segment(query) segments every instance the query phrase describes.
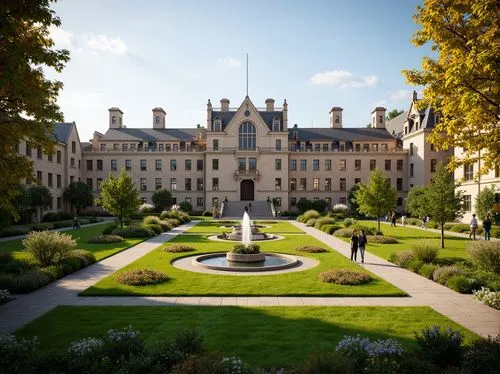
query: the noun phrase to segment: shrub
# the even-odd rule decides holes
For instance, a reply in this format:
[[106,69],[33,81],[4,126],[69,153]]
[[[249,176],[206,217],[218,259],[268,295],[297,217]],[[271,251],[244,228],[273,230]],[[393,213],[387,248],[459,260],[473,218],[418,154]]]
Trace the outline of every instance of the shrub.
[[241,254],[255,254],[260,253],[260,246],[256,244],[250,244],[246,245],[241,243],[236,243],[238,244],[234,244],[232,249],[231,252]]
[[316,223],[318,219],[314,218],[311,218],[313,219],[309,219],[306,223],[306,226],[311,227],[313,227]]
[[496,309],[500,310],[500,292],[496,291],[490,291],[490,289],[489,288],[481,287],[481,290],[473,292],[474,298],[477,300],[482,302],[487,305]]
[[369,274],[354,271],[347,269],[336,269],[320,273],[320,278],[323,282],[334,283],[341,285],[356,285],[363,284],[368,282],[372,279]]
[[18,226],[12,226],[10,227],[4,228],[0,233],[1,238],[2,237],[8,237],[12,236],[25,235],[29,233],[30,229],[26,227]]
[[339,237],[351,237],[352,235],[353,230],[349,228],[345,228],[347,229],[341,229],[334,231],[333,235]]
[[156,224],[156,225],[160,224],[160,220],[161,221],[159,217],[150,215],[151,216],[148,216],[144,217],[143,222],[144,225]]
[[70,235],[58,232],[53,232],[45,231],[43,232],[31,232],[22,242],[25,250],[33,256],[40,263],[45,266],[56,264],[61,261],[67,252],[76,249],[77,243]]
[[190,221],[189,215],[181,210],[173,209],[168,211],[164,211],[160,214],[161,219],[172,218],[179,220],[181,223],[185,223]]
[[105,227],[102,232],[103,235],[110,235],[114,230],[118,228],[118,224],[114,223]]
[[48,277],[51,282],[60,278],[65,275],[60,264],[58,265],[53,265],[40,269],[40,271]]
[[172,218],[168,218],[163,221],[166,222],[173,228],[179,226],[181,223],[182,222],[177,219]]
[[462,369],[464,373],[475,374],[491,374],[498,373],[498,368],[500,368],[500,334],[494,339],[490,337],[486,339],[478,339],[474,341],[468,346],[463,358]]
[[129,227],[122,229],[116,228],[116,229],[112,231],[112,235],[116,235],[120,236],[124,238],[134,238],[149,237],[154,236],[154,232],[149,228],[142,226],[129,226]]
[[405,268],[413,272],[418,273],[420,269],[424,263],[421,261],[415,258],[414,258],[408,262]]
[[302,219],[298,222],[302,222],[304,223],[314,218],[320,218],[320,213],[315,210],[307,210],[300,216],[301,218]]
[[454,265],[450,265],[452,266],[446,266],[436,269],[433,275],[433,280],[445,286],[449,278],[456,275],[465,275],[465,271],[461,268],[458,267]]
[[332,208],[332,213],[339,214],[346,214],[349,212],[349,208],[347,205],[343,204],[335,204]]
[[397,244],[398,242],[398,240],[397,239],[393,237],[389,237],[381,235],[368,235],[367,238],[368,243],[385,244]]
[[433,275],[438,266],[434,264],[424,264],[420,267],[419,274],[429,279],[433,279]]
[[155,210],[155,208],[153,204],[148,203],[144,203],[139,206],[138,211],[142,214],[146,214],[153,213]]
[[404,252],[395,253],[393,257],[391,255],[391,262],[395,263],[403,268],[407,268],[408,265],[410,261],[414,259],[413,253],[410,251],[402,251]]
[[208,210],[205,210],[202,215],[206,217],[210,217],[212,216],[212,212]]
[[163,230],[161,225],[157,224],[147,224],[143,226],[150,229],[157,235],[163,233]]
[[180,352],[184,355],[190,355],[199,354],[204,352],[203,343],[203,336],[197,330],[193,329],[182,329],[175,332],[174,338],[172,342],[172,346],[174,350]]
[[15,279],[16,283],[14,291],[16,293],[27,293],[40,288],[48,284],[50,281],[49,277],[40,270],[31,270],[33,271],[26,272],[21,274]]
[[[365,234],[368,235],[372,235],[377,234],[376,229],[377,228],[372,228],[358,224],[354,224],[350,226],[349,229],[356,230],[357,230],[358,234],[359,234],[361,230],[364,230]],[[378,235],[383,235],[380,233],[378,233]]]
[[155,284],[167,281],[170,278],[165,274],[155,270],[147,269],[137,269],[135,270],[126,271],[117,275],[116,279],[119,283],[127,285],[136,286],[140,286],[144,285]]
[[407,220],[407,224],[409,225],[416,226],[420,226],[421,224],[421,220],[420,220],[416,218],[408,218]]
[[13,256],[12,252],[0,252],[0,265],[6,264],[14,260],[14,256]]
[[322,226],[321,231],[322,231],[330,235],[334,233],[336,230],[340,229],[340,226],[333,224],[327,224]]
[[335,219],[328,217],[322,217],[324,218],[317,219],[314,225],[315,228],[321,230],[321,227],[324,225],[329,224],[333,224],[335,223]]
[[19,338],[13,335],[4,335],[0,337],[0,370],[4,373],[21,373],[25,372],[22,365],[24,363],[30,362],[34,355],[38,344],[38,339],[35,337],[29,339]]
[[489,241],[483,240],[481,241],[474,241],[468,244],[467,248],[467,252],[469,255],[473,264],[482,269],[500,274],[500,241]]
[[94,253],[90,252],[91,251],[80,249],[79,249],[71,251],[66,256],[79,258],[83,263],[84,267],[88,266],[96,262],[97,261],[95,256]]
[[471,231],[469,225],[465,224],[455,224],[451,226],[450,231],[454,232],[463,233]]
[[165,248],[164,247],[164,251],[171,253],[178,253],[187,252],[196,251],[196,249],[187,245],[177,244],[175,245],[171,245]]
[[132,357],[136,356],[144,350],[144,346],[138,331],[134,331],[130,325],[128,327],[121,329],[112,329],[108,330],[106,335],[103,338],[103,356],[115,362],[128,360]]
[[318,253],[329,252],[325,249],[320,247],[308,245],[303,245],[305,246],[300,246],[296,248],[296,251],[301,252],[314,253]]
[[415,339],[418,347],[417,350],[428,360],[440,367],[457,366],[460,364],[463,353],[462,342],[463,339],[459,331],[454,331],[450,328],[446,330],[441,331],[438,326],[434,326],[431,328],[425,328],[421,334],[415,332]]
[[0,289],[0,305],[4,304],[11,300],[12,299],[12,295],[10,294],[9,290],[5,289]]
[[454,275],[449,278],[446,283],[447,286],[457,292],[464,294],[469,294],[476,290],[478,290],[485,285],[478,280],[469,278],[463,275]]
[[455,223],[445,223],[443,226],[444,230],[450,230],[453,225],[455,225]]
[[162,220],[161,220],[159,224],[164,232],[171,230],[173,227],[168,221]]
[[425,223],[425,227],[433,229],[437,229],[441,227],[440,226],[439,223],[432,221]]
[[415,258],[424,263],[433,263],[437,256],[439,251],[439,247],[434,242],[428,241],[419,242],[412,247],[412,252]]
[[121,242],[124,240],[121,236],[113,235],[97,235],[99,236],[94,236],[89,239],[87,243],[99,244],[116,243]]
[[353,218],[345,218],[343,222],[344,227],[348,228],[349,227],[355,224],[357,224],[357,220],[356,220]]
[[179,204],[179,208],[184,212],[188,213],[189,212],[193,210],[191,203],[187,202],[188,201],[184,201]]
[[[313,353],[306,361],[299,366],[297,373],[310,374],[340,373],[355,373],[357,364],[356,360],[352,357],[346,355],[342,352],[327,352]],[[359,366],[364,365],[361,362]]]
[[171,374],[248,374],[252,372],[239,358],[233,357],[226,357],[222,356],[218,353],[206,353],[202,355],[188,355],[185,360],[181,361],[172,368]]
[[16,277],[11,274],[4,273],[0,273],[0,289],[6,289],[10,291],[10,292],[14,292],[16,288]]

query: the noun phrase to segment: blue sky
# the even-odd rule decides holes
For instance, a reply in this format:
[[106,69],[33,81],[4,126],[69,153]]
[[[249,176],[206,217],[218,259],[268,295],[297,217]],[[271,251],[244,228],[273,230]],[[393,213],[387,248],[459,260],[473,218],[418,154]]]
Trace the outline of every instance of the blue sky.
[[51,31],[57,46],[71,50],[71,59],[63,73],[56,76],[65,84],[59,100],[66,121],[76,121],[82,142],[91,139],[94,130],[105,132],[108,127],[108,108],[118,105],[124,112],[124,124],[128,127],[152,127],[152,107],[161,106],[167,111],[167,127],[191,127],[206,123],[206,104],[209,97],[215,107],[224,96],[231,100],[231,106],[238,106],[246,95],[246,53],[249,53],[249,95],[256,106],[263,107],[266,97],[274,98],[279,106],[286,97],[289,107],[289,122],[304,127],[328,127],[328,111],[333,106],[342,106],[344,127],[360,127],[369,123],[371,110],[376,106],[407,109],[413,87],[406,85],[400,70],[407,68],[419,68],[422,55],[430,54],[429,48],[416,48],[411,43],[411,37],[417,26],[412,19],[418,0],[274,1],[141,1],[63,0],[52,6],[62,21],[62,27]]

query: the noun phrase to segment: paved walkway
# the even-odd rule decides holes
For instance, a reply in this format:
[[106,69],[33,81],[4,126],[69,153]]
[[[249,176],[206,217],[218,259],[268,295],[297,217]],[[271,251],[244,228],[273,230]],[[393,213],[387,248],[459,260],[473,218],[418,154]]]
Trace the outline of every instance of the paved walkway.
[[[410,295],[410,297],[154,297],[79,297],[78,293],[139,258],[191,227],[198,222],[192,222],[152,238],[80,271],[65,277],[35,292],[20,296],[15,300],[0,307],[0,334],[9,334],[58,305],[93,305],[97,306],[116,305],[151,305],[164,306],[187,305],[210,306],[299,306],[303,305],[322,306],[429,306],[458,323],[483,336],[496,336],[500,331],[500,312],[473,300],[470,295],[461,295],[447,288],[397,266],[366,252],[364,268],[392,283]],[[349,245],[341,240],[300,223],[290,222],[345,256],[350,257]]]

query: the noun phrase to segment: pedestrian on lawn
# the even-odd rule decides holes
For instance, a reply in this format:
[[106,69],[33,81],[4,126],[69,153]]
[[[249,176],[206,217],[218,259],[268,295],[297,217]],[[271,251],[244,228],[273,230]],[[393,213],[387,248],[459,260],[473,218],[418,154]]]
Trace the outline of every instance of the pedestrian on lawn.
[[361,263],[364,263],[364,259],[365,249],[367,242],[367,238],[365,234],[365,231],[362,229],[358,238],[358,245],[361,256]]
[[404,213],[401,217],[401,223],[403,227],[405,226],[406,222],[406,216]]
[[470,223],[470,228],[469,239],[476,240],[476,233],[478,226],[478,221],[476,217],[476,214],[473,214]]
[[395,212],[393,212],[391,216],[391,226],[397,227],[396,226],[396,222],[397,218]]
[[491,231],[492,221],[489,214],[488,213],[484,221],[483,222],[483,228],[485,236],[485,240],[490,240],[491,236]]
[[351,255],[351,261],[357,261],[357,255],[359,239],[357,235],[357,230],[353,230],[353,231],[352,235],[350,239]]

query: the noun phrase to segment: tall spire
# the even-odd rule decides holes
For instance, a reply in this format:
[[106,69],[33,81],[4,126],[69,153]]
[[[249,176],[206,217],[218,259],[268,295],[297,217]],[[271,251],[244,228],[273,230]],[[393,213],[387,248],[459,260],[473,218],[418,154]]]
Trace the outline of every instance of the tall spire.
[[248,66],[248,52],[246,55],[246,96],[248,99],[248,69],[249,71]]

